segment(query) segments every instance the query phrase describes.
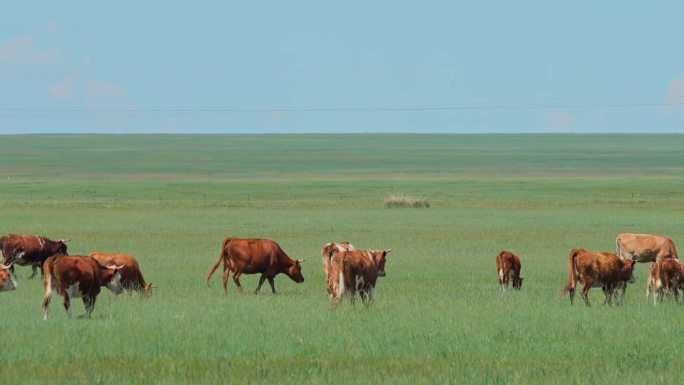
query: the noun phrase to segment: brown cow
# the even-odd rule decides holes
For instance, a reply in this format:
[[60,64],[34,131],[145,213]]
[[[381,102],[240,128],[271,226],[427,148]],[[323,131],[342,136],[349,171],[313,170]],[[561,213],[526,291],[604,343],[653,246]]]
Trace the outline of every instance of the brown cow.
[[151,294],[151,289],[156,288],[156,286],[146,282],[141,272],[138,262],[133,256],[119,253],[103,252],[96,251],[98,252],[92,252],[88,255],[96,260],[97,260],[100,265],[105,266],[112,264],[118,266],[124,265],[120,272],[121,276],[121,283],[123,288],[127,290],[129,294],[133,291],[138,291],[144,296]]
[[301,259],[290,259],[277,243],[271,240],[252,238],[226,238],[223,242],[219,259],[207,275],[205,280],[208,286],[211,276],[223,261],[223,288],[227,293],[227,283],[230,272],[233,271],[233,279],[239,292],[242,292],[242,287],[239,281],[240,274],[262,274],[255,292],[256,295],[267,278],[274,294],[276,294],[274,283],[274,277],[280,273],[284,273],[297,283],[305,282],[301,272]]
[[[43,275],[43,262],[49,257],[56,254],[68,255],[67,250],[66,240],[53,241],[43,236],[10,234],[0,238],[0,246],[4,259],[4,264],[6,265],[15,263],[21,266],[32,265],[32,274],[29,278],[34,278],[38,267]],[[13,265],[10,270],[14,273]]]
[[337,280],[331,279],[329,283],[331,286],[328,291],[334,293],[331,299],[333,304],[337,304],[345,293],[349,292],[352,305],[355,300],[356,293],[359,292],[362,300],[365,305],[371,304],[375,295],[375,289],[377,278],[385,276],[385,270],[386,256],[392,249],[387,250],[353,250],[334,253],[331,259],[329,274],[333,277],[337,277]]
[[17,283],[12,277],[10,270],[11,266],[0,265],[0,291],[8,291],[13,290],[17,288]]
[[328,295],[331,299],[334,293],[330,291],[331,287],[331,279],[336,280],[337,278],[329,274],[330,259],[334,253],[338,252],[354,250],[354,246],[349,243],[350,242],[344,242],[334,243],[336,242],[328,243],[323,246],[321,254],[323,262],[323,266],[326,277],[326,286],[328,290]]
[[510,278],[513,280],[513,289],[520,290],[522,284],[523,278],[520,277],[521,263],[518,256],[508,251],[503,250],[496,257],[496,267],[498,275],[498,282],[502,291],[506,291],[508,287]]
[[595,287],[602,287],[606,298],[604,303],[610,304],[613,298],[616,294],[616,289],[620,289],[624,295],[626,288],[626,284],[634,282],[633,273],[635,262],[634,260],[625,260],[610,252],[599,252],[589,251],[582,249],[572,249],[568,257],[568,283],[560,295],[565,296],[569,291],[571,304],[574,303],[575,286],[577,280],[581,281],[583,285],[581,293],[586,305],[590,306],[588,295],[590,288]]
[[680,260],[671,258],[665,258],[652,263],[648,271],[647,279],[646,298],[648,302],[649,296],[649,291],[653,290],[653,296],[654,306],[658,302],[662,302],[664,292],[667,291],[669,295],[674,296],[675,301],[679,303],[678,293],[680,289],[684,289],[684,266]]
[[44,273],[44,287],[45,293],[42,303],[44,310],[44,320],[48,319],[48,309],[53,290],[56,290],[58,294],[64,297],[64,306],[70,319],[71,318],[70,299],[82,297],[86,312],[85,316],[89,318],[94,308],[95,302],[102,286],[106,286],[117,294],[124,290],[120,283],[121,277],[119,270],[124,266],[107,265],[109,266],[102,266],[94,259],[88,256],[65,256],[55,255],[48,258],[43,265]]
[[676,249],[674,243],[670,239],[663,236],[644,234],[622,233],[616,237],[616,243],[617,255],[621,258],[629,258],[638,262],[656,262],[656,260],[666,258],[678,258]]

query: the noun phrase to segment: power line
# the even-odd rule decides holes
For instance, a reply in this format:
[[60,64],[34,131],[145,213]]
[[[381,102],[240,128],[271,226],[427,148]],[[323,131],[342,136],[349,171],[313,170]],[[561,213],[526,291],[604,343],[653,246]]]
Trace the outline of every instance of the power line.
[[420,106],[357,107],[313,108],[187,108],[170,108],[166,109],[160,108],[145,109],[131,108],[100,108],[86,109],[82,108],[68,109],[38,108],[0,108],[0,113],[63,114],[90,114],[94,113],[101,114],[126,114],[169,113],[173,114],[184,113],[229,113],[281,113],[285,114],[314,113],[353,113],[376,112],[409,112],[432,111],[471,111],[504,110],[545,109],[608,108],[657,107],[671,107],[684,106],[684,101],[674,103],[598,103],[576,104],[520,104],[480,106],[466,105],[450,106],[446,105]]
[[558,58],[536,59],[516,58],[478,62],[462,63],[442,63],[430,64],[370,66],[314,68],[280,68],[244,69],[220,71],[186,72],[141,72],[103,73],[70,74],[66,73],[58,74],[18,74],[0,73],[0,78],[66,78],[113,77],[134,77],[138,78],[151,77],[211,77],[233,75],[268,74],[324,73],[347,72],[386,71],[424,71],[455,68],[467,68],[474,67],[521,64],[527,64],[531,63],[542,64],[576,63],[603,60],[613,60],[640,57],[654,58],[654,60],[659,60],[664,56],[684,56],[684,51],[676,51],[654,52],[631,52],[608,55],[594,56],[586,59],[578,58]]

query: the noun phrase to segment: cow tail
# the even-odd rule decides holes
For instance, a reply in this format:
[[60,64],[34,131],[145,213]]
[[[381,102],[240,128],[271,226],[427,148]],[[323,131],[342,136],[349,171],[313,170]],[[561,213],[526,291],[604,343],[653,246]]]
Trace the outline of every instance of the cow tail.
[[336,298],[340,298],[344,295],[346,288],[345,289],[345,284],[344,269],[340,269],[339,272],[338,282],[337,291],[335,295]]
[[53,275],[54,275],[52,267],[52,262],[54,261],[54,257],[49,257],[44,263],[43,270],[44,268],[44,290],[45,292],[42,303],[42,307],[45,309],[49,304],[51,299],[53,287]]
[[568,280],[566,285],[561,293],[563,297],[567,295],[569,290],[574,290],[576,282],[576,275],[575,260],[576,254],[574,248],[570,253],[568,257]]
[[216,270],[223,260],[224,263],[224,271],[228,266],[230,269],[231,265],[227,259],[227,254],[226,247],[230,240],[228,237],[222,244],[220,255],[218,260],[216,263],[206,276],[205,281],[209,288],[209,281],[211,277]]

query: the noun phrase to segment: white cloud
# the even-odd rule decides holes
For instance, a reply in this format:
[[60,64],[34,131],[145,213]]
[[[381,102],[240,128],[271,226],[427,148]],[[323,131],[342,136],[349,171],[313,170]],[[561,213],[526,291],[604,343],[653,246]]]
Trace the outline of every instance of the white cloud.
[[71,99],[75,88],[77,85],[77,77],[67,77],[59,84],[48,87],[48,93],[54,98],[58,100],[67,100]]
[[575,116],[567,112],[563,111],[550,111],[545,114],[545,119],[546,123],[553,131],[558,132],[562,132],[567,131],[575,125],[576,121]]
[[101,81],[93,78],[86,81],[85,83],[88,101],[93,102],[98,104],[103,103],[109,104],[116,103],[127,102],[129,98],[128,93],[124,88],[113,83],[105,81]]
[[670,82],[668,89],[662,103],[661,111],[666,113],[671,112],[676,110],[680,110],[684,109],[684,77],[677,77]]
[[41,51],[36,48],[33,37],[29,36],[13,38],[0,41],[0,64],[13,65],[44,64],[49,63],[54,61],[58,55],[57,51],[53,49],[45,51]]

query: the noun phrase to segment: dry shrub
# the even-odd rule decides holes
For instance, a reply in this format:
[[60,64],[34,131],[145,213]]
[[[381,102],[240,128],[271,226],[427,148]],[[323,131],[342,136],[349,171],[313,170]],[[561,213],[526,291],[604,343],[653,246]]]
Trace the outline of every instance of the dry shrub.
[[418,197],[405,195],[400,193],[395,193],[386,197],[384,201],[384,208],[428,208],[429,204],[427,200],[427,197],[423,196]]

